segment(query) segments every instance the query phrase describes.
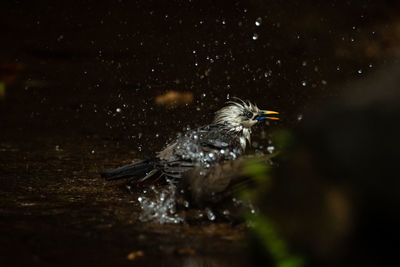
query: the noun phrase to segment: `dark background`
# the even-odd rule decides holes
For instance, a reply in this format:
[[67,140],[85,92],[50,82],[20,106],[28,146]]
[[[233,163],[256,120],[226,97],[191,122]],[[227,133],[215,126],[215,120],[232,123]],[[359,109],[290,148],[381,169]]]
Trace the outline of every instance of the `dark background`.
[[[0,100],[0,229],[1,261],[7,265],[32,264],[75,264],[94,263],[102,265],[109,263],[129,264],[125,257],[130,251],[145,250],[144,262],[160,261],[147,255],[155,255],[167,263],[185,264],[192,261],[199,265],[216,262],[221,265],[242,264],[246,259],[239,236],[242,230],[225,224],[189,226],[147,226],[137,220],[139,209],[134,197],[103,183],[96,173],[107,167],[114,167],[157,151],[178,132],[210,122],[214,113],[229,97],[236,96],[256,102],[261,107],[281,112],[281,123],[255,128],[255,149],[262,150],[268,145],[268,133],[272,127],[295,128],[304,119],[303,114],[318,113],[324,103],[347,92],[346,83],[362,80],[377,71],[395,63],[400,40],[400,7],[397,1],[121,1],[3,1],[0,8]],[[193,93],[193,101],[175,108],[156,105],[155,98],[171,90]],[[189,253],[178,249],[188,247],[194,249],[195,257]]]

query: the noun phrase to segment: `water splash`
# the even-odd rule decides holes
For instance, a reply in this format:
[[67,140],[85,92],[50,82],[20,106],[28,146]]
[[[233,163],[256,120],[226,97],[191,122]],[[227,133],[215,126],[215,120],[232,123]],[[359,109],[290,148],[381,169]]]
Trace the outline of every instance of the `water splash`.
[[216,219],[216,215],[214,213],[210,208],[206,208],[206,210],[205,210],[208,220],[213,221]]
[[[206,168],[210,167],[221,160],[233,160],[240,156],[241,152],[237,149],[223,149],[218,151],[216,150],[212,152],[206,153],[203,152],[200,146],[200,142],[204,139],[203,135],[207,132],[209,125],[205,128],[191,131],[185,134],[185,138],[183,142],[176,146],[176,148],[182,155],[182,159],[189,160],[195,163],[195,165],[200,165]],[[227,146],[228,144],[221,142],[220,146]]]
[[256,19],[255,24],[256,26],[260,26],[262,22],[262,18],[260,17]]
[[175,224],[184,222],[184,217],[176,212],[176,187],[174,184],[170,183],[167,188],[165,188],[158,190],[153,186],[150,188],[149,192],[145,192],[145,195],[139,196],[138,199],[142,210],[140,215],[139,220],[143,222],[147,222],[152,221],[160,224],[171,223],[175,223]]

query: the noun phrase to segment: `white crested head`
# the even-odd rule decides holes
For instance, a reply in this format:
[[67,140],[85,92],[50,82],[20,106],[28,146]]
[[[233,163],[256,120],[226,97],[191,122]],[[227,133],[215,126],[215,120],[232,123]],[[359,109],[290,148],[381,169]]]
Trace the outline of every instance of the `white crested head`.
[[222,108],[215,113],[214,123],[217,124],[225,125],[233,128],[241,126],[245,128],[249,128],[259,121],[255,118],[261,110],[257,106],[253,104],[248,101],[247,103],[239,98],[233,98],[238,101],[231,101],[227,102],[227,105]]
[[[274,114],[279,114],[278,112],[259,109],[255,104],[253,104],[248,101],[246,102],[238,98],[234,97],[235,101],[228,101],[226,106],[222,108],[215,113],[215,117],[213,123],[216,124],[222,125],[232,131],[242,132],[245,139],[250,142],[250,128],[258,122],[262,120],[268,119],[273,120],[279,120],[275,117],[267,117],[267,115]],[[245,140],[244,142],[244,146],[242,142],[242,147],[245,147]]]

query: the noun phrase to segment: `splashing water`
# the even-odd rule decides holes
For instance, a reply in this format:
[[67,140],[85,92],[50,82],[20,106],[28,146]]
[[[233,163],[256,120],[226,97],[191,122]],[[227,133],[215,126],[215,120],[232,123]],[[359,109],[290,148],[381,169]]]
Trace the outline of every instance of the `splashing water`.
[[168,187],[160,190],[157,190],[154,186],[150,188],[150,192],[146,193],[146,196],[139,196],[138,199],[142,210],[139,219],[140,221],[145,222],[152,221],[160,224],[169,223],[182,223],[184,220],[183,216],[176,213],[176,186],[170,183]]

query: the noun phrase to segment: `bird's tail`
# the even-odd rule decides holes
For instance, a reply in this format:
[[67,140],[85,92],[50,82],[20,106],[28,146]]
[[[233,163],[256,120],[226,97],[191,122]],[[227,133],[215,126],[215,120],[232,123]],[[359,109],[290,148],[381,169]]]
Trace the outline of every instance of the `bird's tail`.
[[100,173],[102,177],[109,181],[115,180],[126,178],[137,178],[143,180],[145,180],[160,170],[156,169],[155,163],[156,165],[156,160],[142,160],[144,161],[134,162],[130,164],[113,169],[106,170]]

